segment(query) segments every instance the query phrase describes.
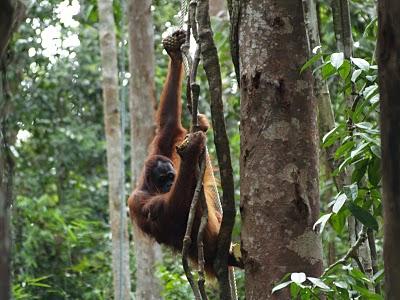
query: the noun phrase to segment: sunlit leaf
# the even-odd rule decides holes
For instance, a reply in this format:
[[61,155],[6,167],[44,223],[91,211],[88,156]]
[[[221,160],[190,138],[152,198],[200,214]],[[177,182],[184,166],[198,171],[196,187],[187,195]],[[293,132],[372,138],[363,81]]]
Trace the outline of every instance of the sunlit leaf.
[[351,80],[352,82],[356,82],[357,79],[362,72],[362,70],[358,69],[354,71],[352,75]]
[[305,273],[301,272],[299,273],[292,273],[290,278],[291,278],[292,281],[298,284],[299,284],[303,283],[306,279],[306,277]]
[[279,284],[272,289],[272,293],[273,293],[284,288],[293,282],[291,281],[286,281],[288,282],[284,282]]
[[333,204],[332,211],[334,213],[338,213],[341,208],[344,204],[347,199],[347,196],[344,194],[340,194],[337,198],[334,205]]
[[370,66],[370,65],[366,60],[359,58],[353,58],[352,56],[351,60],[353,64],[354,64],[360,69],[364,71],[368,71],[368,70]]
[[363,143],[359,145],[355,150],[351,151],[350,157],[353,158],[362,153],[367,151],[368,150],[367,148],[369,145],[369,143]]
[[347,289],[348,288],[348,284],[346,282],[342,281],[334,281],[333,284],[338,287],[343,289]]
[[330,213],[325,215],[324,215],[319,218],[315,223],[313,226],[313,230],[315,231],[317,226],[320,225],[319,232],[319,233],[323,233],[322,232],[326,224],[330,217],[331,217],[332,213]]
[[321,279],[312,277],[308,277],[306,278],[316,286],[323,289],[330,290],[330,287],[325,284]]
[[320,50],[322,48],[321,45],[319,45],[317,46],[312,49],[312,53],[315,54],[319,51],[317,50]]
[[338,52],[340,53],[333,53],[331,56],[331,65],[337,69],[339,69],[342,64],[343,64],[344,60],[344,53],[342,52]]
[[337,126],[324,135],[324,136],[322,139],[322,141],[324,145],[324,147],[328,147],[332,144],[339,138],[340,138],[340,130],[343,129],[344,125],[343,126],[342,124]]

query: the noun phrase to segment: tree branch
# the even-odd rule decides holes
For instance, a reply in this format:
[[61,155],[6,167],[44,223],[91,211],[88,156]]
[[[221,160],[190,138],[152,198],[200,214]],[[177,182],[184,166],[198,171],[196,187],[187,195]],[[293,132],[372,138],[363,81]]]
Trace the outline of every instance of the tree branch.
[[211,103],[212,124],[214,129],[214,138],[221,177],[221,184],[223,191],[222,205],[224,213],[218,238],[217,251],[217,255],[214,262],[214,266],[220,286],[220,299],[231,299],[228,269],[228,256],[231,243],[231,237],[235,216],[234,188],[233,175],[230,154],[229,142],[227,137],[223,112],[221,75],[217,50],[214,43],[209,14],[209,4],[208,0],[198,0],[197,17],[199,40],[205,73],[209,84]]
[[322,277],[324,276],[334,268],[339,265],[342,264],[342,265],[346,263],[346,261],[350,258],[357,258],[357,251],[362,244],[363,243],[364,243],[367,238],[367,228],[363,227],[362,231],[361,231],[357,240],[354,244],[347,252],[344,256],[331,265],[325,269],[324,273],[320,276]]

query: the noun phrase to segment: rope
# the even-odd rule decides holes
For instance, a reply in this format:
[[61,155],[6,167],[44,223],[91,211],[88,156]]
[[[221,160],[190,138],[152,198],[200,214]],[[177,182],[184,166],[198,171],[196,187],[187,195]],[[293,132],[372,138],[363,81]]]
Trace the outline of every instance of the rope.
[[183,29],[185,21],[185,16],[187,15],[188,11],[188,0],[181,0],[181,6],[179,14],[179,29]]
[[120,168],[121,172],[120,176],[121,180],[120,193],[120,213],[119,248],[119,285],[118,290],[119,300],[124,300],[125,276],[123,276],[124,260],[124,235],[126,223],[124,216],[126,214],[125,201],[126,194],[125,189],[125,135],[126,113],[126,87],[124,87],[125,71],[125,66],[126,62],[125,57],[124,36],[125,30],[125,16],[126,6],[124,0],[120,0],[121,11],[120,26],[120,36],[119,59],[119,65],[120,73],[119,71],[120,87],[120,106],[121,128],[121,166]]

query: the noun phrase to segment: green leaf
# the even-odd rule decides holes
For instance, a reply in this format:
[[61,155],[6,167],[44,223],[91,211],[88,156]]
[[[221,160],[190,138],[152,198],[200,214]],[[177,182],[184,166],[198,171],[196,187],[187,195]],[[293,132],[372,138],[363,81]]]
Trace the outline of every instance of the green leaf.
[[367,148],[368,145],[369,147],[369,143],[361,143],[355,150],[351,151],[350,157],[353,158],[357,157],[356,156],[366,152],[370,149]]
[[353,171],[352,178],[352,182],[354,182],[359,183],[367,170],[369,159],[364,159],[358,162],[359,163],[354,164],[355,167]]
[[366,132],[372,134],[379,134],[379,130],[375,129],[373,129],[373,125],[371,123],[367,122],[361,122],[354,124],[354,126],[360,129],[361,129]]
[[321,74],[324,80],[331,76],[335,74],[338,71],[328,62],[323,65],[322,64],[321,70]]
[[341,234],[342,233],[344,228],[345,228],[346,223],[346,219],[349,214],[349,210],[345,210],[341,209],[337,214],[333,214],[331,218],[330,219],[330,224],[334,230],[337,234]]
[[379,147],[380,147],[380,141],[379,137],[372,138],[372,137],[362,132],[356,132],[355,131],[354,136],[358,136],[362,138],[365,141],[367,141]]
[[336,169],[335,174],[337,174],[343,171],[343,170],[346,166],[350,164],[353,158],[351,157],[347,157],[339,166],[337,170]]
[[376,157],[374,157],[374,158],[370,160],[370,162],[368,166],[368,178],[370,182],[373,186],[378,186],[378,183],[379,185],[381,179],[380,166],[380,159]]
[[331,130],[327,133],[326,133],[322,139],[322,144],[323,142],[324,147],[328,147],[331,145],[341,136],[340,131],[341,130],[344,128],[344,124],[340,124]]
[[331,64],[334,68],[339,69],[343,63],[344,61],[344,53],[342,52],[338,52],[340,53],[333,53],[331,56],[331,61],[330,59]]
[[347,80],[346,79],[350,73],[351,69],[351,64],[347,61],[349,60],[344,60],[343,64],[342,64],[338,70],[338,72],[340,76],[343,80]]
[[344,143],[336,150],[335,155],[335,159],[337,159],[341,157],[342,156],[346,155],[346,153],[354,147],[355,143],[354,141],[350,140],[348,140],[348,141]]
[[365,209],[357,205],[352,202],[348,202],[348,207],[352,214],[363,224],[367,227],[373,229],[377,231],[379,228],[377,220]]
[[301,73],[312,65],[316,62],[322,57],[322,53],[319,53],[315,55],[308,60],[302,67],[300,71],[300,73]]
[[284,288],[293,282],[291,281],[286,281],[288,282],[284,282],[279,284],[272,289],[272,295],[275,292]]
[[31,286],[35,286],[39,287],[50,288],[51,286],[47,284],[35,282],[30,283]]

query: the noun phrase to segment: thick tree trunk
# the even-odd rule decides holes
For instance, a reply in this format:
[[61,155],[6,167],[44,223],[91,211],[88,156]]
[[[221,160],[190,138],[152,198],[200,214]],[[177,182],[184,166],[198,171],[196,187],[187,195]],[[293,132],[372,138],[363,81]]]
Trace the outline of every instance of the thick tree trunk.
[[114,299],[119,299],[121,300],[130,299],[130,282],[129,259],[129,243],[127,231],[126,200],[124,196],[124,164],[122,146],[121,123],[118,87],[118,74],[117,49],[115,31],[115,26],[113,13],[112,0],[98,0],[99,10],[100,42],[102,65],[104,109],[104,116],[107,145],[107,164],[109,183],[109,202],[110,218],[112,234],[112,262],[114,293]]
[[[129,66],[131,75],[130,88],[131,139],[131,156],[132,186],[135,186],[148,153],[148,147],[154,135],[155,126],[154,122],[155,104],[156,106],[155,93],[154,68],[155,64],[154,51],[154,37],[152,17],[150,8],[151,4],[151,0],[130,0],[128,12],[129,20],[129,43],[130,47],[129,56],[130,61]],[[133,230],[136,264],[136,299],[160,299],[160,293],[161,289],[159,281],[155,275],[155,263],[161,259],[161,251],[160,246],[150,239],[142,234],[133,221]]]
[[301,0],[293,1],[249,0],[242,3],[239,28],[241,95],[241,197],[242,231],[242,250],[245,264],[246,284],[246,299],[289,299],[289,292],[285,290],[271,295],[272,287],[288,272],[304,272],[309,276],[319,277],[322,270],[322,254],[320,237],[311,229],[319,215],[318,170],[317,104],[313,96],[312,76],[310,72],[300,74],[299,70],[308,57],[308,47]]
[[399,134],[400,130],[400,103],[399,99],[400,91],[400,25],[399,21],[400,11],[400,2],[397,0],[380,0],[378,11],[379,12],[378,19],[379,28],[378,39],[378,54],[379,76],[381,119],[382,158],[383,186],[384,226],[384,253],[385,275],[385,285],[386,299],[391,300],[400,299],[400,238],[400,138]]

